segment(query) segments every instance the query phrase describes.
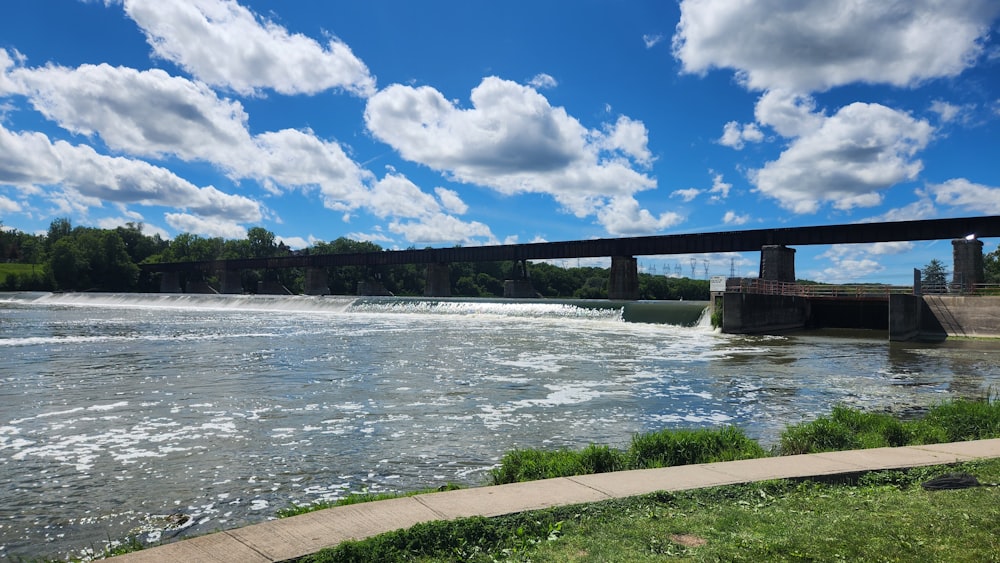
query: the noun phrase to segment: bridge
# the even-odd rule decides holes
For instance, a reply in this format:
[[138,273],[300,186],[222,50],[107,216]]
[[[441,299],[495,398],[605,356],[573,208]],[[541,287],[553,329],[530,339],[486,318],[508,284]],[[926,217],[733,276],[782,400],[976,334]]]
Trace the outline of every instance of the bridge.
[[327,268],[350,266],[374,267],[407,264],[427,265],[425,295],[429,297],[447,297],[451,295],[448,264],[458,262],[512,261],[518,264],[519,279],[509,280],[504,292],[507,297],[533,297],[526,261],[602,257],[611,257],[609,299],[638,300],[638,272],[636,256],[761,251],[759,279],[794,282],[794,246],[953,239],[955,266],[953,271],[967,283],[982,282],[982,237],[1000,237],[1000,216],[829,225],[720,232],[469,247],[435,248],[337,254],[298,254],[293,256],[148,264],[140,267],[149,273],[161,273],[161,292],[180,292],[179,273],[202,271],[220,272],[221,293],[243,293],[239,272],[246,269],[306,268],[306,294],[322,295],[327,293]]

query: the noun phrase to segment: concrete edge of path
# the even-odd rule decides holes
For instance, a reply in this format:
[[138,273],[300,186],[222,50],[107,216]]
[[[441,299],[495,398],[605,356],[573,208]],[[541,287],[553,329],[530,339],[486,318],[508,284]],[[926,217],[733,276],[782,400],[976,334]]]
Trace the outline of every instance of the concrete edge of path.
[[797,455],[588,475],[424,494],[415,496],[332,508],[179,541],[115,557],[116,563],[151,563],[184,561],[191,563],[248,563],[284,561],[311,554],[344,541],[360,539],[434,520],[446,520],[474,516],[493,516],[640,495],[663,490],[674,491],[777,479],[831,476],[869,471],[949,464],[978,459],[1000,458],[1000,438],[965,442]]

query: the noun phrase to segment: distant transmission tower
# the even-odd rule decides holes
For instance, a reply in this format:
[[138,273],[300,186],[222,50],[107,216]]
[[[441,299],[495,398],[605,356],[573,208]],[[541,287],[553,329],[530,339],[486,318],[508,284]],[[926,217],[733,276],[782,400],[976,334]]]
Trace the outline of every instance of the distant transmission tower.
[[674,275],[678,277],[681,277],[681,263],[679,262],[675,264],[674,265]]
[[704,259],[703,262],[703,270],[705,279],[709,279],[709,267],[710,263],[708,259]]
[[731,257],[730,264],[730,272],[729,276],[730,278],[734,278],[736,277],[735,272],[735,257]]
[[695,279],[695,271],[697,263],[697,261],[695,258],[691,258],[690,260],[691,274],[691,279]]

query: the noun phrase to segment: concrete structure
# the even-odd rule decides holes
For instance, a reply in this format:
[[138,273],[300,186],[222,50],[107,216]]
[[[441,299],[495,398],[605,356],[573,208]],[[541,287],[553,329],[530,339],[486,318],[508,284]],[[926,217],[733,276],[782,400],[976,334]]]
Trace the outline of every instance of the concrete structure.
[[279,281],[277,280],[262,280],[258,282],[257,294],[264,295],[292,295],[292,292]]
[[224,269],[219,272],[220,288],[220,293],[227,294],[243,294],[244,292],[242,281],[242,271],[237,269]]
[[850,475],[871,471],[954,464],[959,462],[1000,457],[1000,439],[954,443],[809,454],[576,476],[496,486],[456,490],[332,508],[193,538],[114,557],[116,563],[268,563],[299,558],[346,541],[362,539],[424,522],[478,516],[492,517],[527,511],[628,497],[662,491],[677,491],[770,480]]
[[161,273],[160,286],[160,293],[182,293],[182,289],[180,283],[180,271],[166,271]]
[[393,294],[387,290],[380,279],[370,278],[370,279],[359,281],[357,285],[356,294],[360,296],[392,296]]
[[329,276],[326,268],[310,267],[305,269],[304,292],[306,295],[319,296],[330,294],[329,283]]
[[984,243],[980,240],[973,238],[952,240],[953,250],[953,285],[959,288],[967,288],[984,281],[984,266],[983,249]]
[[450,267],[447,263],[439,262],[437,263],[429,263],[426,267],[425,297],[451,297]]
[[792,283],[796,281],[794,259],[796,250],[782,245],[765,245],[761,250],[761,256],[759,272],[759,279],[766,280]]
[[610,276],[608,292],[608,298],[612,300],[639,300],[639,287],[637,259],[632,256],[612,256],[611,261]]

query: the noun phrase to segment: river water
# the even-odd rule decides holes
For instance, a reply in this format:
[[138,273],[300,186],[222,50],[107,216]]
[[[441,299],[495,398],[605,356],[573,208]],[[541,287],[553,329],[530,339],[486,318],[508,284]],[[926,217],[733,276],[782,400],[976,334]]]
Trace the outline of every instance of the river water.
[[[133,533],[145,541],[165,541],[271,519],[279,508],[342,497],[350,493],[410,490],[452,483],[482,485],[503,453],[515,447],[576,448],[597,442],[625,448],[634,433],[666,428],[736,425],[767,445],[775,443],[783,427],[827,413],[834,404],[906,413],[954,397],[979,397],[1000,387],[1000,344],[987,341],[949,341],[937,344],[890,344],[883,332],[744,337],[717,333],[697,319],[705,303],[644,303],[627,308],[608,302],[485,301],[298,297],[0,293],[0,558],[65,557]],[[684,324],[626,322],[628,318],[671,320]]]

